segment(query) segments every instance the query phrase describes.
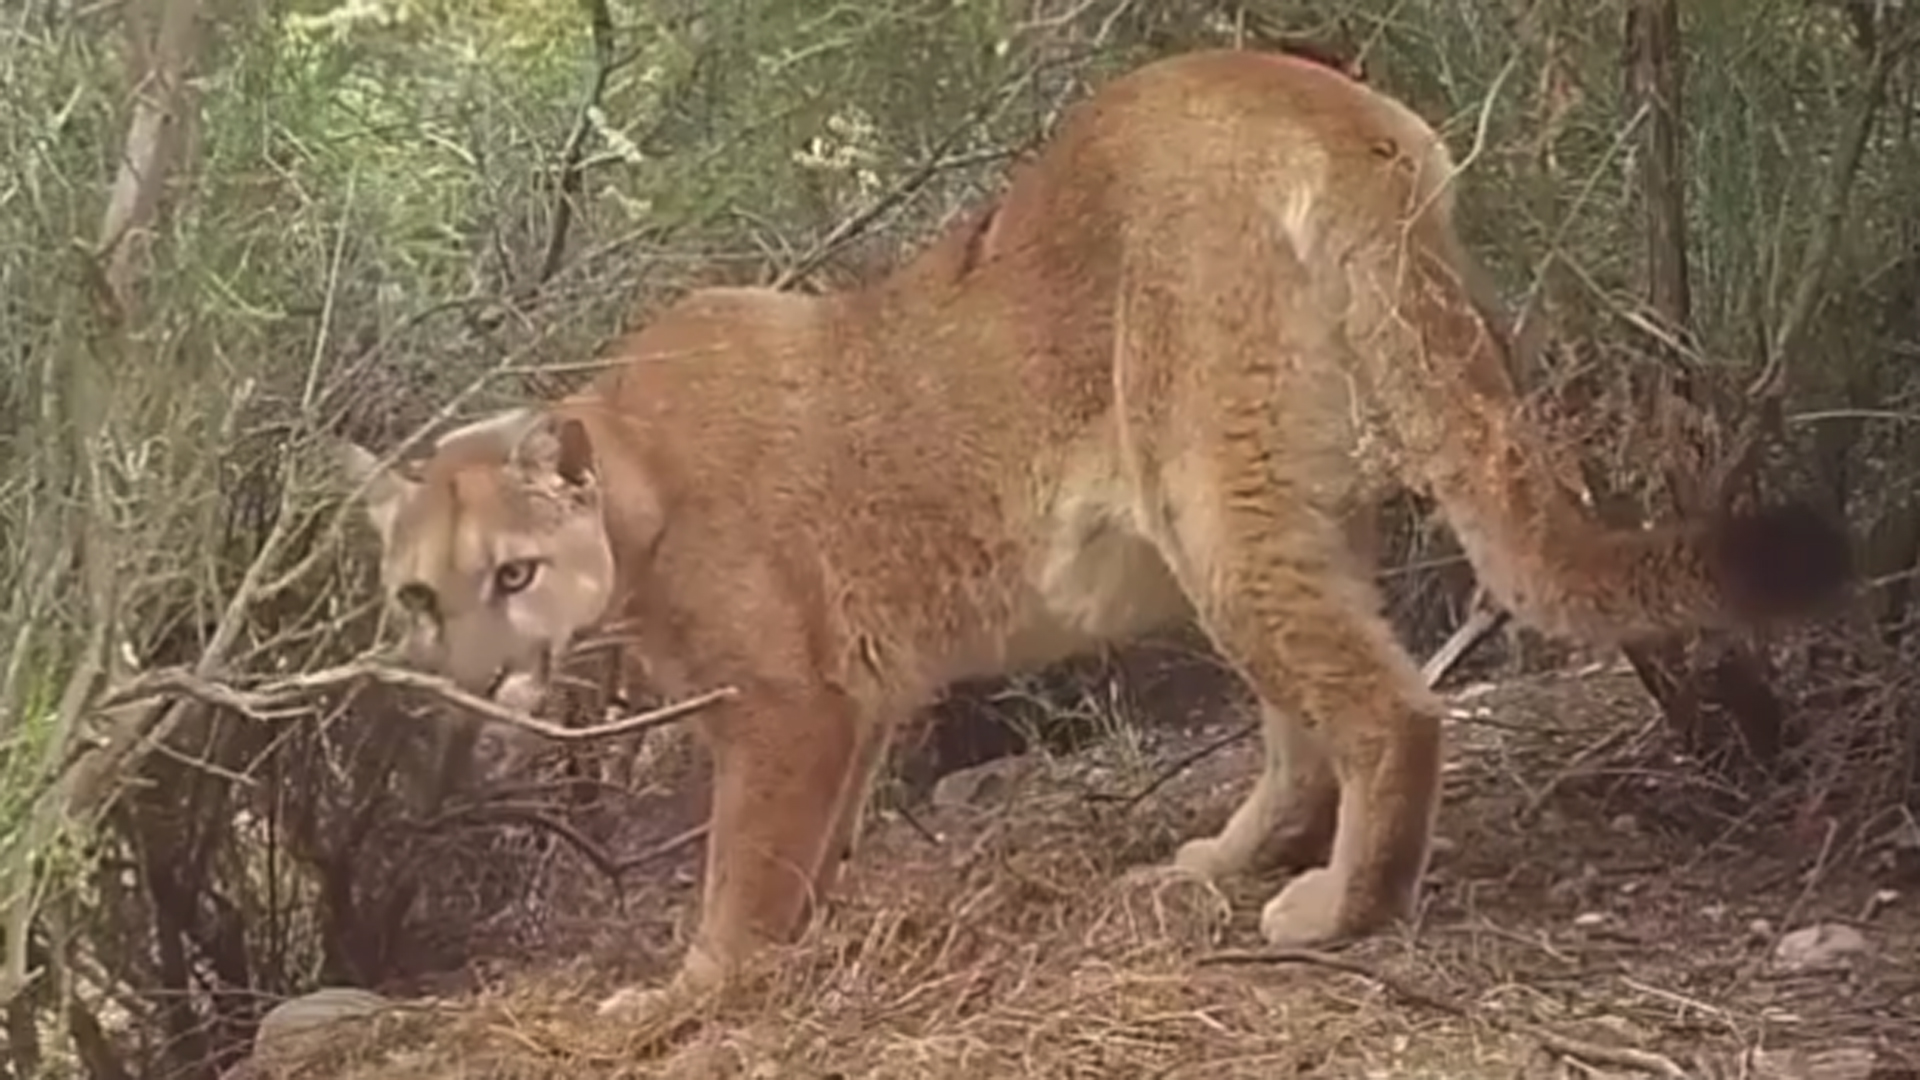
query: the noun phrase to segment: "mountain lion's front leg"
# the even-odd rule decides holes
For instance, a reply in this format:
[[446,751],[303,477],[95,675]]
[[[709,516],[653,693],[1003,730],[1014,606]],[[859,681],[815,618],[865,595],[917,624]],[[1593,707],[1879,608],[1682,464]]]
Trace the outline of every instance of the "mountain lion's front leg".
[[669,988],[651,993],[624,993],[602,1004],[602,1012],[651,1013],[718,989],[764,946],[793,940],[817,901],[816,882],[836,852],[846,799],[864,794],[859,783],[863,728],[846,698],[825,689],[803,694],[750,691],[712,715],[707,731],[714,762],[711,813],[702,904],[695,938]]

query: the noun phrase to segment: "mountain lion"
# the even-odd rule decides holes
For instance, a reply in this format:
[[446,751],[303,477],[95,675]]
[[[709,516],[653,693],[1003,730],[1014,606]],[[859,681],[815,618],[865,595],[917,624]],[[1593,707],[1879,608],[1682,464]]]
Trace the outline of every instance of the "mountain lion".
[[347,449],[382,546],[385,590],[407,617],[411,661],[516,706],[541,700],[549,671],[579,633],[615,619],[633,628],[632,662],[666,695],[731,684],[739,695],[698,719],[715,767],[700,927],[670,992],[711,988],[764,943],[789,940],[833,882],[891,730],[951,681],[1035,667],[1193,617],[1263,703],[1266,766],[1221,832],[1183,845],[1175,865],[1210,878],[1284,865],[1300,872],[1264,906],[1260,927],[1274,945],[1310,946],[1375,931],[1410,912],[1426,862],[1439,791],[1442,711],[1391,632],[1350,528],[1398,484],[1432,495],[1492,596],[1538,629],[1604,644],[1671,631],[1806,614],[1849,577],[1847,535],[1810,511],[1792,506],[1639,529],[1604,528],[1561,479],[1560,453],[1520,410],[1502,349],[1452,225],[1453,162],[1434,131],[1401,103],[1310,59],[1218,50],[1158,61],[1117,79],[1067,113],[1051,141],[990,207],[966,217],[900,270],[860,289],[816,298],[741,287],[691,292],[616,347],[617,365],[565,400],[488,419],[443,437],[425,458],[382,470],[367,450]]

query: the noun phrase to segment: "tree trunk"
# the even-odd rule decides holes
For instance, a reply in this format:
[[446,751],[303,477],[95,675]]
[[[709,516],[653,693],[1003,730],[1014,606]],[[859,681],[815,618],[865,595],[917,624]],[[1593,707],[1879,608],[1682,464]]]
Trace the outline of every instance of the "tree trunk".
[[148,249],[164,203],[164,191],[175,165],[193,137],[196,115],[191,77],[200,42],[200,6],[197,0],[134,0],[125,11],[131,108],[122,154],[102,219],[96,251],[105,300],[122,320],[132,311],[132,290],[140,274],[136,257]]

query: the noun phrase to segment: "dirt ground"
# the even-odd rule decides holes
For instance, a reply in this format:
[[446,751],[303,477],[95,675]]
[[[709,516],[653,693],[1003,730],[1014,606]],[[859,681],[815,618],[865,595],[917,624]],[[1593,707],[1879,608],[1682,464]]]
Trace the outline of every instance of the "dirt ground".
[[[272,1076],[395,1080],[432,1077],[900,1078],[1585,1077],[1648,1075],[1862,1080],[1920,1076],[1920,884],[1900,853],[1834,841],[1820,818],[1751,805],[1665,753],[1639,685],[1619,668],[1591,668],[1455,692],[1441,839],[1417,926],[1331,954],[1264,955],[1256,915],[1278,879],[1239,882],[1223,894],[1160,869],[1180,841],[1220,822],[1252,779],[1258,745],[1245,738],[1173,770],[1243,722],[1237,713],[1190,731],[1133,729],[1081,754],[994,762],[945,785],[931,810],[882,813],[826,917],[763,978],[672,1029],[644,1031],[595,1016],[593,1004],[621,983],[658,977],[690,929],[694,844],[612,914],[556,928],[567,956],[482,976],[483,988],[335,1026],[291,1046]],[[1782,934],[1826,922],[1856,928],[1867,947],[1820,970],[1786,971],[1775,957]]]

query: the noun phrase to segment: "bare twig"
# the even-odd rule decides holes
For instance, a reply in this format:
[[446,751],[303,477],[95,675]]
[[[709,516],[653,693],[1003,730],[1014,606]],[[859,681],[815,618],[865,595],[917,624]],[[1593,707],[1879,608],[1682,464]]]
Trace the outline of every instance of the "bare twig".
[[[969,133],[988,125],[1018,99],[1019,92],[1052,65],[1043,58],[1028,65],[1001,86],[937,141],[924,162],[866,207],[835,225],[829,232],[775,279],[771,287],[782,291],[791,288],[849,242],[859,236],[875,222],[914,196],[939,174],[980,161],[979,153],[954,153],[955,149]],[[999,156],[1004,152],[996,150],[989,156]]]
[[615,887],[619,886],[624,867],[610,856],[603,847],[551,812],[549,807],[484,801],[460,805],[417,824],[421,830],[432,831],[463,822],[488,825],[520,824],[553,834],[575,850]]
[[543,285],[554,277],[561,267],[579,193],[583,184],[585,149],[593,128],[593,114],[599,106],[616,65],[613,23],[606,0],[580,0],[588,18],[594,54],[594,68],[574,125],[563,148],[550,228],[535,286]]
[[1260,726],[1259,721],[1249,721],[1206,743],[1166,766],[1147,783],[1132,793],[1093,792],[1088,795],[1089,801],[1119,803],[1122,810],[1130,810],[1183,772],[1216,753],[1254,734]]
[[1811,867],[1804,876],[1801,889],[1780,918],[1764,949],[1758,950],[1758,956],[1772,957],[1780,942],[1793,928],[1817,887],[1824,878],[1839,830],[1840,822],[1835,818],[1828,818],[1822,841]]
[[1532,792],[1524,805],[1515,812],[1514,820],[1519,823],[1529,822],[1539,814],[1549,800],[1565,782],[1579,774],[1590,762],[1626,743],[1645,735],[1660,720],[1657,715],[1653,720],[1637,729],[1629,727],[1616,727],[1600,739],[1578,751],[1538,789]]
[[601,724],[573,729],[540,720],[458,688],[448,679],[413,670],[370,662],[356,662],[265,683],[250,689],[237,688],[181,667],[165,669],[142,675],[104,698],[103,709],[171,698],[183,698],[230,710],[256,720],[279,720],[303,713],[315,697],[366,682],[430,694],[444,702],[498,722],[559,742],[576,743],[630,734],[677,721],[700,710],[738,695],[734,687],[721,687],[658,709]]
[[706,838],[710,830],[710,823],[702,823],[637,854],[615,863],[616,874],[625,874],[641,866],[676,853]]
[[791,289],[842,247],[862,234],[879,219],[907,201],[936,176],[943,172],[964,166],[974,155],[948,156],[947,151],[971,128],[969,124],[956,126],[939,145],[927,161],[860,211],[840,221],[820,240],[777,276],[771,287],[777,290]]
[[1412,1004],[1472,1022],[1480,1022],[1507,1033],[1531,1039],[1549,1052],[1583,1062],[1621,1067],[1654,1075],[1684,1079],[1688,1074],[1666,1055],[1634,1048],[1605,1045],[1566,1035],[1544,1027],[1478,1009],[1424,989],[1361,962],[1325,952],[1299,949],[1221,951],[1199,958],[1200,964],[1239,965],[1308,964],[1364,978]]
[[1866,149],[1886,99],[1888,83],[1894,66],[1920,42],[1920,19],[1894,38],[1878,40],[1854,110],[1837,145],[1823,193],[1822,205],[1786,309],[1769,340],[1762,369],[1745,393],[1756,406],[1742,424],[1712,478],[1711,495],[1724,509],[1757,469],[1762,441],[1782,428],[1782,406],[1791,358],[1801,347],[1812,318],[1826,292],[1825,285]]

